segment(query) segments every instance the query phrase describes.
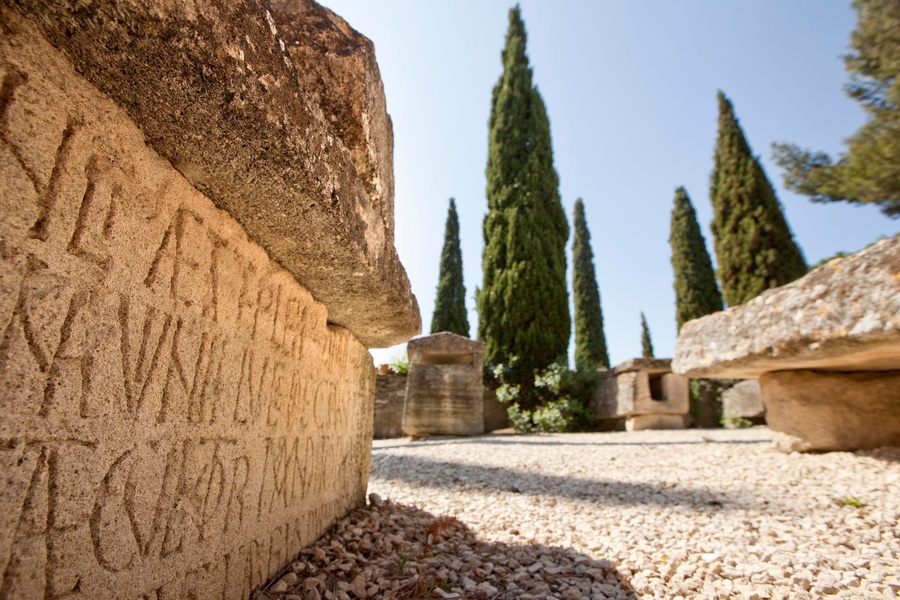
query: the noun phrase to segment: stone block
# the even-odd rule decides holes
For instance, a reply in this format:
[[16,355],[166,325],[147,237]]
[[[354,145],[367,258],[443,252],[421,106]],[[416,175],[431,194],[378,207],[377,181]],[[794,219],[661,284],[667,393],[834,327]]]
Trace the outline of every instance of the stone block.
[[[355,271],[367,252],[384,252],[365,194],[337,141],[318,128],[315,109],[287,106],[295,93],[264,10],[243,16],[252,4],[102,2],[89,4],[18,2],[101,88],[120,88],[116,103],[90,83],[16,10],[0,6],[0,343],[0,596],[11,598],[243,598],[350,509],[364,502],[369,466],[375,376],[369,353],[359,338],[380,339],[377,331],[333,325],[334,297],[326,307],[286,269],[292,250],[274,260],[266,250],[295,247],[352,296],[367,290],[375,295],[368,305],[389,305],[390,270],[355,289]],[[307,233],[266,244],[258,232],[264,221],[301,223],[307,210],[316,245]],[[403,297],[395,320],[384,325],[409,332],[408,296]],[[265,206],[259,218],[247,215],[258,202]],[[336,246],[356,247],[339,261]],[[373,258],[370,269],[388,268]],[[368,309],[353,319],[372,319]]]
[[[80,74],[122,107],[145,134],[145,141],[220,208],[229,212],[255,241],[329,309],[329,322],[347,328],[367,347],[385,347],[405,341],[421,330],[421,318],[407,277],[393,246],[392,132],[371,43],[313,0],[278,0],[270,10],[265,3],[200,1],[167,3],[124,0],[85,3],[78,0],[22,0],[15,3],[68,58]],[[319,67],[311,70],[318,54]]]
[[488,387],[485,387],[483,408],[484,418],[484,431],[489,432],[512,427],[507,410],[510,404],[501,402],[497,398],[496,391]]
[[484,432],[484,392],[482,366],[484,344],[449,332],[443,332],[412,340],[406,345],[410,363],[402,426],[404,433],[414,436],[429,435],[476,435]]
[[859,253],[832,261],[790,284],[769,290],[744,304],[691,321],[684,325],[677,340],[673,368],[674,372],[696,378],[757,378],[764,372],[803,369],[811,370],[864,371],[900,370],[900,236],[880,241]]
[[744,380],[723,391],[721,395],[722,403],[722,413],[724,417],[739,417],[747,419],[753,419],[765,416],[765,409],[758,380]]
[[601,373],[601,382],[592,399],[592,408],[598,419],[611,419],[650,414],[687,414],[689,410],[688,382],[686,378],[671,373],[669,369],[670,361],[665,359],[635,359],[626,362],[611,370]]
[[843,373],[799,370],[764,374],[760,379],[768,426],[773,430],[776,446],[785,451],[819,451],[864,449],[885,446],[900,446],[900,371]]
[[652,429],[683,429],[685,426],[685,415],[653,414],[651,415],[641,415],[630,417],[625,420],[625,427],[626,431],[636,431]]
[[402,424],[402,417],[406,394],[407,377],[395,374],[383,374],[379,373],[376,380],[374,407],[374,418],[373,435],[374,439],[387,439],[403,437]]

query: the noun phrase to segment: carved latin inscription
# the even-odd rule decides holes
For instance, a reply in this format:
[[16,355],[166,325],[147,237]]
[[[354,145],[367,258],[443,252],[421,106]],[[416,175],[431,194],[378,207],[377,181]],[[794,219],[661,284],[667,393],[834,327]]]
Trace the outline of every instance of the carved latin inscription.
[[3,8],[0,44],[0,472],[0,598],[241,598],[365,495],[374,379],[367,351],[347,331],[327,326],[326,310],[246,236],[242,229],[147,147],[140,132],[117,107],[91,87],[15,13]]

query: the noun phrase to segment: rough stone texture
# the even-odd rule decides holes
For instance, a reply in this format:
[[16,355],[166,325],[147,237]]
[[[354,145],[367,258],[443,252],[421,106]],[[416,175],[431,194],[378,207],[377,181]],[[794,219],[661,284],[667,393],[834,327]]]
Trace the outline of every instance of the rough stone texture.
[[746,380],[737,383],[731,387],[722,391],[722,413],[724,417],[739,417],[749,419],[765,417],[765,406],[762,399],[759,382],[755,380]]
[[688,379],[671,373],[669,367],[671,361],[664,359],[632,359],[610,370],[601,373],[602,379],[592,399],[592,409],[598,419],[618,419],[643,415],[684,415],[689,412]]
[[[421,330],[421,317],[407,278],[394,249],[392,235],[392,135],[370,43],[329,12],[309,0],[275,2],[274,17],[262,2],[182,1],[166,3],[125,0],[86,3],[75,0],[9,0],[36,22],[46,37],[67,55],[79,72],[126,111],[144,132],[148,143],[221,208],[226,209],[267,252],[327,307],[329,322],[348,328],[368,347],[386,347],[406,340]],[[311,54],[324,51],[319,70],[310,71]],[[335,76],[334,85],[314,82],[325,76]],[[291,55],[303,63],[296,69]],[[276,16],[285,17],[284,29]]]
[[[328,324],[329,312],[240,227],[153,150],[125,112],[75,72],[26,19],[4,5],[0,12],[0,423],[0,598],[242,598],[343,514],[363,501],[369,466],[374,372],[367,349],[346,329]],[[198,122],[246,132],[243,109],[281,111],[288,81],[269,82],[273,105],[264,110],[261,81],[243,96],[235,58],[233,80],[208,73],[213,96],[227,79],[234,84],[234,125],[214,119],[215,108],[198,101],[178,116],[162,88],[185,91],[184,70],[201,69],[215,47],[217,25],[179,5],[147,4],[159,17],[141,21],[136,5],[105,3],[86,5],[76,27],[64,3],[54,3],[42,17],[44,29],[72,34],[72,48],[105,48],[107,78],[124,68],[117,83],[144,106],[159,106],[158,120],[178,118],[198,128],[196,139],[181,129],[186,149],[212,142]],[[238,179],[252,181],[256,168],[235,151],[231,178],[210,177],[210,189],[236,193]],[[148,62],[161,60],[151,45],[166,33],[170,64],[159,64],[158,82],[142,82]],[[276,149],[298,138],[288,115],[286,124],[260,127]],[[222,161],[236,145],[231,138],[225,147],[207,149]],[[265,77],[264,63],[247,50],[259,77]],[[337,160],[334,149],[309,160]],[[260,53],[268,52],[261,37],[250,38]],[[247,148],[258,150],[259,134],[251,134]],[[323,241],[336,231],[327,228],[316,235]],[[91,12],[121,11],[115,19]],[[269,192],[272,181],[252,182]]]
[[496,391],[488,387],[485,387],[483,408],[484,416],[484,432],[490,432],[511,427],[511,423],[507,411],[509,404],[498,401],[496,395]]
[[374,420],[373,435],[374,439],[385,439],[403,437],[403,432],[401,427],[402,423],[403,408],[406,396],[407,377],[395,374],[384,374],[378,373],[376,381],[374,407]]
[[651,415],[639,415],[625,419],[625,425],[626,431],[638,431],[650,429],[658,429],[662,430],[675,429],[683,429],[685,426],[685,415],[678,415],[653,414]]
[[785,451],[820,451],[875,448],[882,446],[900,446],[900,371],[873,373],[838,373],[803,371],[765,373],[760,380],[763,398],[767,411],[767,422],[772,429],[776,446]]
[[482,366],[484,344],[446,331],[428,336],[411,340],[407,346],[410,365],[402,426],[404,433],[414,436],[429,435],[472,435],[484,433],[484,394]]
[[793,283],[770,290],[745,304],[686,323],[677,340],[673,368],[674,372],[694,377],[731,378],[756,378],[766,371],[802,369],[845,371],[900,370],[900,236],[882,241],[854,255],[833,260]]
[[895,393],[884,387],[877,372],[900,372],[900,236],[879,242],[855,255],[831,261],[798,281],[767,292],[745,304],[684,324],[676,344],[675,371],[694,377],[759,378],[769,426],[779,433],[778,446],[784,449],[823,450],[869,448],[879,444],[900,445],[900,416]]

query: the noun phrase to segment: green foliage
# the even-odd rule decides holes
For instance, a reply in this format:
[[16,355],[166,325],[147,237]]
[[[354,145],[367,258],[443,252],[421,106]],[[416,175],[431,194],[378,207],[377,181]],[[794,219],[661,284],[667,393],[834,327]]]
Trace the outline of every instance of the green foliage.
[[445,226],[444,243],[441,257],[439,281],[431,327],[431,333],[436,333],[444,331],[451,332],[469,338],[469,325],[465,303],[465,290],[463,278],[462,259],[459,237],[459,223],[454,200],[451,197]]
[[512,380],[530,388],[536,371],[555,361],[566,363],[571,324],[568,306],[565,247],[568,236],[568,226],[558,193],[558,177],[554,167],[549,123],[542,98],[532,83],[532,74],[526,54],[526,35],[519,8],[515,7],[509,12],[509,26],[502,56],[503,72],[493,91],[489,127],[488,163],[486,168],[488,211],[484,221],[483,284],[477,295],[479,318],[479,338],[486,343],[485,360],[487,364],[508,363]]
[[409,369],[409,362],[407,354],[405,353],[393,359],[389,364],[390,367],[393,372],[398,375],[404,376],[408,375]]
[[736,416],[725,416],[720,421],[723,426],[728,429],[735,429],[748,428],[753,426],[753,422],[745,418]]
[[[594,414],[589,410],[591,396],[599,383],[599,376],[596,370],[582,371],[571,371],[558,363],[553,363],[546,369],[537,373],[532,387],[528,388],[521,384],[508,381],[508,377],[512,371],[508,365],[500,365],[494,368],[493,374],[499,385],[497,392],[497,400],[510,404],[507,410],[511,422],[516,430],[523,432],[556,432],[589,430],[594,424]],[[523,407],[522,400],[529,400],[527,409]]]
[[650,332],[644,313],[641,311],[641,319],[642,333],[641,337],[642,351],[642,358],[654,358],[654,352],[651,339]]
[[687,193],[683,187],[679,187],[676,191],[671,217],[670,242],[672,253],[671,261],[674,272],[674,285],[676,300],[676,320],[679,333],[685,322],[692,320],[723,309],[723,301],[716,281],[712,263],[692,205]]
[[900,6],[896,0],[854,0],[853,5],[857,12],[857,25],[851,37],[852,53],[843,58],[852,79],[845,89],[850,97],[860,102],[869,118],[857,133],[846,140],[847,152],[834,160],[825,153],[802,150],[794,144],[773,144],[774,159],[785,170],[784,179],[787,187],[818,202],[844,201],[854,203],[869,203],[879,205],[883,213],[895,218],[900,216],[900,129]]
[[715,163],[711,178],[711,197],[714,215],[712,224],[722,295],[729,306],[734,306],[748,301],[768,289],[786,284],[806,274],[807,267],[802,254],[793,237],[775,193],[758,160],[754,157],[736,118],[730,101],[719,91],[718,96],[719,108],[718,131],[715,154]]
[[603,326],[603,318],[599,291],[596,279],[592,248],[590,244],[590,234],[586,223],[583,201],[579,198],[575,204],[574,220],[573,263],[574,326],[575,332],[575,362],[580,370],[588,369],[609,368],[609,360]]
[[842,505],[858,508],[865,506],[865,504],[860,498],[856,497],[847,496],[839,500]]

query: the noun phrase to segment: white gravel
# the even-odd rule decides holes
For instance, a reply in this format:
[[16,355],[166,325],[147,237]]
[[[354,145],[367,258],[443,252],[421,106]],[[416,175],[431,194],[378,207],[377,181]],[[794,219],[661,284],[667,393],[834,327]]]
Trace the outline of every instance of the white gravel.
[[[601,564],[610,564],[619,582],[615,587],[566,597],[614,597],[630,587],[642,598],[896,598],[900,591],[900,449],[888,449],[856,453],[784,454],[772,449],[769,430],[761,427],[743,430],[696,430],[587,434],[517,435],[375,441],[369,490],[393,502],[415,506],[434,515],[459,518],[479,539],[510,551],[545,546]],[[560,597],[551,590],[542,597]]]

